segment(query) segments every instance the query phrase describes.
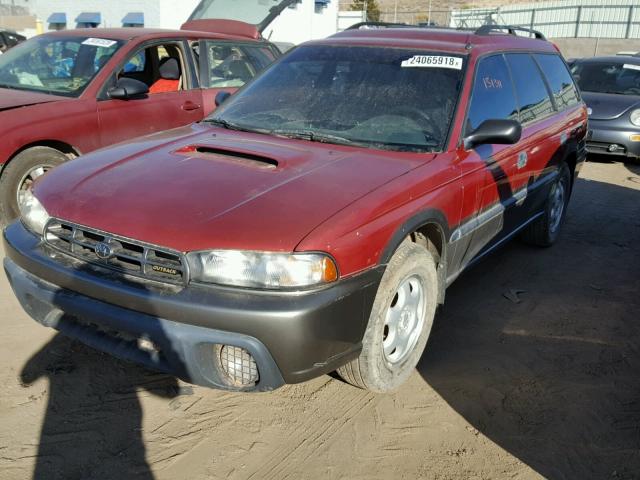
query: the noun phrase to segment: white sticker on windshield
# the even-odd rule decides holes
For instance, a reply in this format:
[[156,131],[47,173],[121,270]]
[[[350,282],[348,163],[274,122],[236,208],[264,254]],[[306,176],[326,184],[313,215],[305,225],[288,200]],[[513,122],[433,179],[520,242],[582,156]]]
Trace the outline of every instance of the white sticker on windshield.
[[85,45],[108,48],[117,43],[115,40],[104,39],[98,38],[89,38],[82,42],[83,45]]
[[625,69],[640,70],[640,65],[628,64],[624,64],[623,67]]
[[402,61],[401,67],[446,68],[461,70],[462,66],[462,58],[458,57],[427,55],[416,55],[406,60]]

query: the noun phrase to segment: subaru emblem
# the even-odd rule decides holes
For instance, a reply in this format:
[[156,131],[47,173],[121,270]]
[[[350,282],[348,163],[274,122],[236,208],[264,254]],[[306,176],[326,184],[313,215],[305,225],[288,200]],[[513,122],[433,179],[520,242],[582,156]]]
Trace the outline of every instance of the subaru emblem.
[[113,254],[113,250],[109,244],[102,242],[100,242],[95,245],[94,250],[97,256],[101,259],[106,259],[110,258]]

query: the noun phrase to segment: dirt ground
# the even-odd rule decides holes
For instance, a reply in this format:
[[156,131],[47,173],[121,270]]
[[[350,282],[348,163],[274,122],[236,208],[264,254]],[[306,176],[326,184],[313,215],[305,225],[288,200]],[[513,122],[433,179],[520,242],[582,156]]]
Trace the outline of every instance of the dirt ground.
[[395,394],[375,396],[326,375],[306,384],[285,387],[273,393],[235,394],[195,387],[115,359],[68,340],[28,319],[12,296],[4,274],[0,275],[0,479],[308,479],[629,479],[640,477],[640,168],[602,161],[587,164],[578,180],[561,240],[551,249],[536,249],[515,241],[464,275],[450,288],[425,353],[413,378]]

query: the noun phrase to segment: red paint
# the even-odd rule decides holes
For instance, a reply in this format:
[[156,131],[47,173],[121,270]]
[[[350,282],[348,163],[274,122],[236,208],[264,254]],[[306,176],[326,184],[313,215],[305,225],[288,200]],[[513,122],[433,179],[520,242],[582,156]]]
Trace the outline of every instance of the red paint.
[[[178,41],[183,40],[237,40],[248,41],[244,33],[232,34],[233,30],[227,25],[226,33],[132,28],[99,29],[100,38],[123,40],[127,42],[108,62],[79,97],[74,98],[17,90],[0,88],[0,147],[0,167],[22,149],[35,145],[64,145],[78,153],[83,154],[131,138],[185,125],[201,120],[215,109],[214,96],[222,89],[216,88],[202,88],[153,94],[145,99],[121,100],[96,100],[105,84],[124,60],[137,50],[143,43],[154,40]],[[46,33],[50,36],[85,36],[90,35],[86,29]],[[236,88],[224,88],[232,93]]]
[[[445,33],[405,29],[344,32],[323,42],[392,46],[468,52],[468,67],[447,150],[439,154],[393,152],[309,142],[227,130],[203,124],[191,126],[132,141],[56,168],[35,186],[35,192],[51,215],[101,230],[182,251],[222,248],[273,251],[326,251],[336,259],[342,276],[351,275],[378,263],[394,235],[407,220],[424,211],[437,211],[445,218],[447,234],[499,200],[498,188],[507,187],[514,192],[544,173],[564,134],[580,139],[585,135],[586,111],[583,103],[524,128],[522,141],[515,146],[495,145],[493,153],[497,163],[504,167],[505,176],[497,182],[476,152],[461,147],[461,137],[476,61],[483,54],[504,48],[556,52],[550,43],[537,40],[517,39],[507,35],[473,36],[474,48],[465,51],[464,45],[472,38],[466,33]],[[276,160],[279,166],[272,168],[232,159],[233,151]],[[524,149],[530,158],[526,175],[515,167],[516,154]],[[231,152],[231,158],[197,152],[194,146],[206,146]]]
[[182,30],[200,31],[225,34],[257,40],[261,38],[261,36],[256,26],[240,21],[220,19],[199,19],[185,22],[181,27]]

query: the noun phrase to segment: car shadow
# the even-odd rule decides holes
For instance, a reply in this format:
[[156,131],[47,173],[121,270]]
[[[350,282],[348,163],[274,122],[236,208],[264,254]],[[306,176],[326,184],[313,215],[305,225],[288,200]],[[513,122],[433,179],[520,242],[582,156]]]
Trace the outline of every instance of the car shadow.
[[[26,362],[20,375],[23,387],[27,388],[42,376],[48,380],[47,405],[42,425],[33,475],[33,480],[82,478],[87,479],[124,478],[149,479],[154,478],[146,457],[142,420],[143,414],[139,396],[156,396],[167,400],[193,392],[192,387],[180,387],[175,377],[152,371],[136,364],[123,361],[87,346],[62,334],[58,333]],[[82,331],[86,338],[101,345],[118,345],[115,349],[122,353],[132,346],[131,340],[107,337],[112,334],[105,330],[95,334],[84,324],[88,319],[80,320],[65,313],[57,321],[58,325],[72,326],[70,331]],[[54,293],[51,303],[62,310],[77,298],[61,290]],[[129,282],[128,278],[116,272],[107,273],[115,283]],[[170,343],[155,328],[155,340],[162,341],[167,350],[171,349]],[[96,273],[95,268],[86,264],[77,267],[78,273]],[[134,282],[143,298],[148,290],[139,282]],[[173,356],[175,351],[162,351],[162,355]],[[167,408],[171,409],[171,402],[167,402]]]
[[558,243],[547,250],[512,241],[502,251],[485,259],[458,279],[448,290],[445,304],[439,313],[429,343],[418,367],[423,378],[453,408],[481,433],[545,477],[555,479],[596,478],[637,478],[640,466],[640,338],[638,281],[640,269],[640,256],[636,253],[640,239],[640,191],[601,182],[578,179],[564,228]]

